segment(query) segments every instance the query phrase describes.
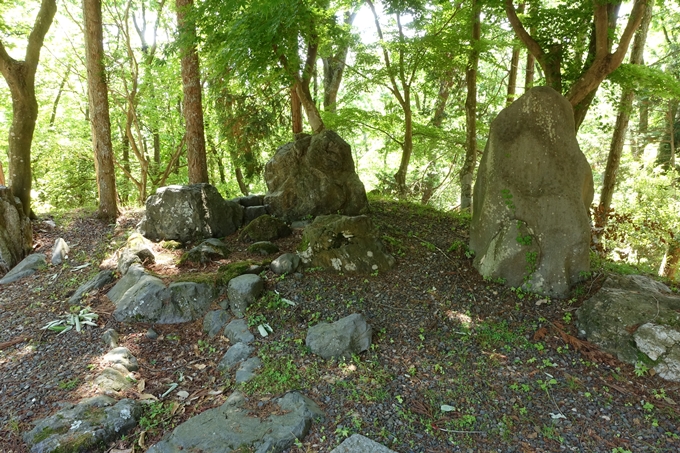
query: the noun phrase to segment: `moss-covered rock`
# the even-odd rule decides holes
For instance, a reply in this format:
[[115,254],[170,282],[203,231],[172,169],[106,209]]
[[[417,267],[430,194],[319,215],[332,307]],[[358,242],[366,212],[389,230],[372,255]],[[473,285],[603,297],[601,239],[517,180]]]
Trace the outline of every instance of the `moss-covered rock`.
[[291,228],[282,220],[266,214],[255,219],[243,229],[239,235],[239,241],[245,242],[270,241],[289,236],[292,232]]
[[211,238],[202,242],[198,245],[182,255],[177,265],[182,265],[188,262],[202,263],[206,263],[213,260],[225,258],[230,254],[230,250],[225,243],[218,239]]
[[247,273],[258,274],[263,270],[262,264],[256,262],[251,260],[247,260],[245,261],[240,261],[221,266],[218,270],[217,276],[215,281],[217,286],[226,286],[231,279]]
[[271,242],[267,241],[260,241],[252,244],[247,248],[248,252],[257,254],[266,255],[274,254],[279,252],[279,247]]

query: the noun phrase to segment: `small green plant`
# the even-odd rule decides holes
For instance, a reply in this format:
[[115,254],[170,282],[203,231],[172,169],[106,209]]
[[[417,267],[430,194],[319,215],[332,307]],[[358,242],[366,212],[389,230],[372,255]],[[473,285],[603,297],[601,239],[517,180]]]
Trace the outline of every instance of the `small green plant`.
[[526,235],[518,235],[516,238],[517,244],[518,242],[521,246],[522,245],[528,246],[532,244],[532,236],[528,234]]
[[262,324],[266,324],[267,320],[265,316],[261,314],[255,314],[248,317],[248,326],[250,327],[254,327]]
[[641,377],[645,375],[649,370],[647,366],[642,362],[639,361],[635,363],[635,368],[634,372],[636,376]]
[[200,352],[205,353],[206,351],[211,354],[216,352],[216,348],[211,345],[206,341],[201,339],[199,339],[197,343],[198,348]]
[[75,379],[61,381],[57,384],[60,389],[69,391],[74,389],[78,387],[79,383],[79,379],[77,378],[73,378]]
[[515,207],[513,200],[512,202],[513,196],[509,189],[504,189],[502,190],[501,191],[501,196],[507,208],[514,213],[516,209],[516,205]]
[[98,315],[90,311],[90,307],[81,308],[80,306],[71,306],[69,314],[63,315],[59,319],[51,321],[41,328],[44,330],[49,330],[62,334],[75,328],[77,332],[81,332],[84,326],[89,326],[98,327],[94,320],[98,319]]

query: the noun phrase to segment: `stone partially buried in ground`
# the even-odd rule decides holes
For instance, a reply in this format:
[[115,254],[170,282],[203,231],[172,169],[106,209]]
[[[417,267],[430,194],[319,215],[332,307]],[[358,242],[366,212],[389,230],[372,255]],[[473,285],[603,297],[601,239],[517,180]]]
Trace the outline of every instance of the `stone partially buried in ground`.
[[230,321],[231,317],[226,311],[222,309],[214,310],[208,312],[204,317],[202,331],[210,338],[217,336],[226,324]]
[[252,244],[247,248],[248,252],[253,253],[264,255],[268,255],[280,252],[279,251],[279,247],[271,242],[269,241],[260,241]]
[[260,295],[264,288],[264,282],[258,275],[250,274],[244,274],[230,280],[227,287],[227,293],[231,309],[233,314],[238,317],[243,317],[248,306],[254,302]]
[[221,240],[214,238],[206,239],[198,245],[182,255],[178,264],[181,265],[186,262],[203,263],[207,263],[211,261],[225,258],[231,253],[227,245]]
[[243,319],[234,319],[226,326],[224,330],[224,334],[229,340],[233,344],[241,342],[245,344],[248,344],[253,342],[255,338],[253,334],[249,330],[246,321]]
[[272,402],[281,409],[276,411],[280,415],[271,415],[265,418],[258,418],[249,414],[250,410],[245,407],[245,396],[239,392],[234,392],[222,406],[204,411],[183,423],[158,443],[147,450],[147,453],[176,453],[181,452],[222,453],[244,451],[253,451],[257,453],[278,453],[292,446],[297,438],[302,440],[307,434],[314,419],[324,417],[323,413],[313,401],[297,392],[288,393]]
[[593,178],[591,169],[577,142],[572,107],[564,97],[550,87],[534,87],[498,115],[491,124],[488,140],[479,167],[473,193],[474,205],[470,234],[470,249],[475,252],[474,266],[484,277],[505,279],[507,285],[555,297],[565,297],[573,284],[581,280],[583,273],[590,270],[590,227],[589,208],[593,198]]
[[77,404],[61,410],[53,415],[38,421],[33,429],[23,435],[23,439],[29,446],[31,453],[56,452],[72,452],[101,451],[100,446],[119,438],[131,431],[137,424],[142,411],[140,403],[129,399],[116,400],[107,396],[102,395],[82,400]]
[[326,216],[319,216],[304,230],[301,243],[298,249],[298,253],[305,267],[319,267],[345,272],[370,273],[387,271],[395,265],[395,259],[387,253],[383,244],[377,237],[371,219],[367,216],[350,217],[335,214]]
[[392,450],[366,437],[359,434],[354,434],[346,439],[337,447],[329,453],[397,453]]
[[254,350],[254,347],[242,342],[238,342],[231,346],[220,361],[217,368],[221,372],[225,372],[229,371],[242,362],[247,359]]
[[315,354],[319,355],[325,359],[333,358],[347,358],[369,349],[372,339],[372,328],[366,321],[363,315],[355,313],[330,324],[323,322],[309,328],[306,339],[306,345]]
[[273,157],[265,166],[265,179],[268,189],[264,202],[270,212],[274,215],[288,221],[298,220],[307,217],[335,213],[350,215],[357,215],[369,210],[364,186],[356,173],[350,145],[332,131],[326,130],[313,136],[298,134],[295,141],[281,146]]
[[243,224],[243,207],[236,202],[224,200],[216,188],[208,184],[194,184],[186,186],[170,186],[159,188],[156,193],[147,199],[145,213],[139,228],[140,232],[146,237],[154,241],[167,240],[176,240],[183,243],[194,242],[207,238],[228,236],[234,232]]
[[290,274],[296,271],[300,264],[301,259],[297,254],[289,253],[285,253],[278,257],[270,263],[270,268],[274,273],[279,275],[286,274]]
[[102,288],[115,280],[113,271],[109,270],[101,270],[95,277],[81,285],[69,299],[69,305],[78,305],[84,297]]
[[643,358],[664,379],[680,382],[680,296],[672,293],[668,287],[661,283],[640,275],[609,275],[596,295],[585,301],[576,313],[579,333],[603,350],[614,355],[620,360],[633,365]]
[[0,284],[5,284],[10,283],[34,274],[39,268],[47,266],[46,257],[44,254],[37,253],[29,255],[13,268],[0,280]]

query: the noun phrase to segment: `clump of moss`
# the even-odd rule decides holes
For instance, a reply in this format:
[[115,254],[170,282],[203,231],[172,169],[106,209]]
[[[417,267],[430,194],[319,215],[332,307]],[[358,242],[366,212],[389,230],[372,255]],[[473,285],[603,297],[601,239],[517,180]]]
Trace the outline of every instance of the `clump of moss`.
[[166,241],[162,241],[160,244],[162,248],[170,250],[175,250],[183,248],[183,244],[177,241],[172,240],[168,240]]
[[266,255],[277,253],[279,252],[279,247],[276,245],[268,241],[260,241],[250,245],[247,250],[251,253]]
[[204,273],[191,273],[179,275],[172,283],[187,282],[201,284],[206,284],[212,286],[216,285],[217,276],[213,273]]
[[243,229],[239,235],[239,241],[243,242],[256,241],[269,241],[288,236],[293,232],[284,221],[268,215],[264,215],[255,219]]
[[37,434],[33,440],[34,443],[36,444],[44,440],[53,435],[57,434],[63,434],[69,431],[69,426],[64,426],[56,428],[51,427],[47,426],[41,432]]
[[218,270],[217,276],[215,280],[215,284],[219,286],[223,286],[228,284],[230,280],[241,275],[245,274],[254,265],[261,265],[255,261],[249,260],[244,261],[240,261],[221,266]]

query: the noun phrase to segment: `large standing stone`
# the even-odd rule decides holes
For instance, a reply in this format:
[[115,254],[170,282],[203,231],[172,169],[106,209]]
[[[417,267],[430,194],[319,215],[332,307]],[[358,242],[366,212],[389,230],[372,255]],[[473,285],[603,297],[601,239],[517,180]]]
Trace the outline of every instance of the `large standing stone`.
[[323,322],[309,328],[306,340],[306,346],[310,348],[312,352],[326,359],[333,358],[346,358],[369,349],[372,339],[372,328],[366,321],[363,315],[355,313],[330,324]]
[[163,438],[160,442],[148,449],[146,453],[168,453],[191,452],[214,453],[245,451],[252,451],[256,453],[278,453],[291,447],[296,439],[302,439],[307,435],[313,419],[325,417],[323,413],[312,400],[296,392],[291,392],[273,401],[281,409],[276,411],[276,415],[260,418],[250,415],[250,410],[245,407],[245,397],[239,392],[234,392],[221,407],[207,410],[191,418],[177,427],[173,432]]
[[577,310],[577,323],[580,334],[605,351],[615,355],[619,360],[633,364],[647,356],[647,362],[652,364],[659,377],[680,383],[680,296],[673,294],[668,287],[661,283],[640,275],[619,276],[612,275],[607,277],[600,290]]
[[591,169],[576,140],[572,107],[564,97],[550,87],[537,87],[530,90],[498,115],[491,125],[489,137],[479,168],[473,194],[473,213],[470,238],[470,248],[475,251],[474,265],[484,277],[504,278],[509,286],[521,286],[530,291],[557,297],[566,296],[570,286],[581,279],[580,274],[589,270],[590,227],[588,210],[593,198],[593,179]]
[[305,267],[320,267],[345,272],[371,273],[376,272],[381,272],[391,269],[395,263],[395,259],[387,253],[383,244],[376,236],[371,219],[367,216],[350,217],[339,215],[318,216],[304,231],[301,244],[298,248],[298,253]]
[[301,219],[310,215],[314,216],[339,212],[348,215],[357,215],[369,208],[363,184],[356,173],[350,146],[333,131],[327,130],[313,136],[299,134],[294,142],[288,143],[279,148],[274,156],[265,166],[265,180],[269,191],[265,196],[264,201],[272,215],[288,221]]
[[15,266],[31,252],[32,246],[32,231],[30,219],[24,213],[21,203],[18,198],[14,197],[10,188],[0,185],[0,275],[2,275]]
[[243,207],[236,202],[224,200],[215,187],[208,184],[194,184],[186,186],[170,186],[159,188],[156,193],[147,199],[145,215],[140,225],[140,232],[146,237],[154,241],[165,240],[176,240],[182,242],[193,242],[212,237],[223,237],[233,233],[243,224]]

